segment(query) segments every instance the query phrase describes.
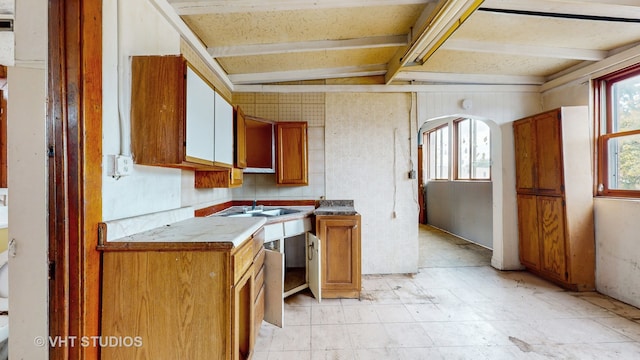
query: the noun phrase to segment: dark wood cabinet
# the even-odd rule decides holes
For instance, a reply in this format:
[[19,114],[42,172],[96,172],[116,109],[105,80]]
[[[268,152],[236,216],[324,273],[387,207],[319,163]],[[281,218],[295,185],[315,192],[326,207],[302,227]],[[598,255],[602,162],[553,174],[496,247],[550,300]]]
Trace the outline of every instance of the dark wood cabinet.
[[322,273],[321,280],[322,298],[359,298],[361,289],[361,232],[360,227],[361,219],[360,215],[322,215],[316,217],[316,235],[320,239],[322,256],[321,265]]
[[276,183],[279,185],[308,185],[308,153],[307,122],[279,122],[275,124],[276,132]]
[[569,107],[553,110],[513,122],[516,165],[516,184],[518,212],[519,255],[521,263],[533,272],[572,290],[593,290],[595,285],[595,255],[593,210],[591,143],[592,135],[586,107]]

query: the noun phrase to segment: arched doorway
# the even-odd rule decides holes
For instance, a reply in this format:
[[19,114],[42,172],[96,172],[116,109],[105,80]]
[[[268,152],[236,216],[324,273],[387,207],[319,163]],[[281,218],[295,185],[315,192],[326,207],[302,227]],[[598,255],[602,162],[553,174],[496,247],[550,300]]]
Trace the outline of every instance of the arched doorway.
[[[504,189],[510,185],[505,184],[504,171],[504,160],[505,148],[510,145],[503,142],[503,129],[493,120],[477,116],[464,114],[455,114],[425,120],[418,132],[418,145],[422,147],[422,166],[428,159],[426,153],[428,149],[426,149],[423,140],[425,132],[447,125],[452,129],[455,121],[462,119],[472,119],[481,121],[489,127],[491,136],[491,162],[490,203],[488,210],[491,214],[490,219],[485,217],[490,224],[484,224],[491,228],[490,243],[489,247],[494,251],[491,262],[492,266],[503,271],[514,267],[506,264],[518,264],[517,257],[517,239],[505,245],[504,233],[506,217],[505,210],[505,204],[511,201],[507,196],[505,200]],[[426,184],[427,193],[429,185],[425,180],[426,176],[419,177],[419,182]],[[449,133],[450,144],[455,144],[453,140],[455,134]],[[429,217],[428,204],[425,203],[427,217]],[[515,245],[515,260],[513,249]],[[423,174],[427,173],[424,168]],[[449,166],[452,166],[450,161]]]

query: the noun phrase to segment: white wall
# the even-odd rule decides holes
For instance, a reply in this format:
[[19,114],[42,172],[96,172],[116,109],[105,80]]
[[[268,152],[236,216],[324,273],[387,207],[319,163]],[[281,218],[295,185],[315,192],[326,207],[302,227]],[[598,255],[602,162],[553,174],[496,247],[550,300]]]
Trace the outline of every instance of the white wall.
[[[418,94],[418,122],[424,130],[437,125],[455,118],[466,117],[484,120],[491,127],[492,147],[491,153],[492,161],[492,215],[493,249],[492,266],[502,270],[512,270],[521,268],[518,256],[517,211],[515,185],[515,163],[512,126],[510,122],[542,111],[541,97],[538,92],[523,91],[518,88],[508,88],[502,91],[498,91],[487,88],[478,87],[476,91],[458,90],[454,86],[450,92],[427,92]],[[462,109],[462,99],[470,99],[472,108]]]
[[223,189],[194,189],[194,171],[183,171],[176,169],[135,165],[132,175],[114,179],[106,172],[110,167],[110,155],[122,154],[131,156],[130,121],[130,100],[131,76],[130,57],[136,55],[169,55],[180,54],[180,37],[178,33],[148,0],[119,0],[117,1],[103,1],[103,152],[103,220],[112,220],[174,209],[185,206],[203,207],[230,200],[230,191]]
[[417,152],[415,120],[410,117],[411,94],[327,93],[326,98],[325,153],[326,171],[326,199],[354,199],[356,209],[362,216],[362,273],[417,273],[418,257],[418,223],[417,180],[407,178],[413,161],[413,168],[417,169]]
[[48,2],[44,0],[23,0],[16,3],[15,35],[16,39],[15,66],[8,68],[8,80],[11,90],[8,106],[8,183],[11,190],[11,210],[9,214],[9,239],[16,239],[15,257],[9,256],[10,275],[9,280],[11,304],[9,350],[12,359],[48,359],[48,348],[34,346],[34,337],[48,335],[48,305],[47,252],[48,246],[47,189],[48,185],[45,122],[47,74],[46,70],[47,48],[47,16]]
[[441,229],[488,248],[493,249],[492,190],[492,183],[487,181],[430,181],[426,187],[426,205],[427,223]]

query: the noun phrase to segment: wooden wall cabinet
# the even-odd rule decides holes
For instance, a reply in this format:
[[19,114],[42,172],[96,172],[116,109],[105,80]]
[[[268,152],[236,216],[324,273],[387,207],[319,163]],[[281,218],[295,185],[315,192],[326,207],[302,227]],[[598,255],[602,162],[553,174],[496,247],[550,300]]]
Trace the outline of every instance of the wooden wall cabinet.
[[261,269],[260,254],[264,237],[258,232],[240,246],[230,249],[218,249],[204,250],[200,248],[192,250],[176,247],[160,251],[156,248],[144,250],[105,251],[103,255],[102,316],[102,334],[116,337],[139,336],[143,346],[104,347],[101,352],[101,359],[203,359],[238,360],[251,358],[258,329],[264,309],[260,299],[263,286],[257,286],[255,265]]
[[361,215],[322,215],[316,216],[316,235],[320,239],[322,256],[321,267],[322,298],[359,298],[361,289]]
[[568,107],[553,110],[513,122],[516,165],[516,185],[518,210],[519,253],[521,263],[530,270],[569,289],[584,291],[593,290],[595,286],[595,253],[593,211],[592,165],[591,150],[592,131],[586,107]]
[[180,56],[134,56],[132,61],[131,122],[131,143],[134,162],[138,164],[193,169],[231,168],[233,164],[233,107],[215,91],[212,86],[189,67],[185,59]]
[[279,185],[308,185],[308,153],[307,122],[279,122],[275,124],[276,130],[276,183]]
[[237,106],[234,111],[234,140],[235,144],[234,151],[235,156],[234,160],[234,164],[236,168],[243,169],[247,167],[246,124],[246,119],[244,113],[241,108]]

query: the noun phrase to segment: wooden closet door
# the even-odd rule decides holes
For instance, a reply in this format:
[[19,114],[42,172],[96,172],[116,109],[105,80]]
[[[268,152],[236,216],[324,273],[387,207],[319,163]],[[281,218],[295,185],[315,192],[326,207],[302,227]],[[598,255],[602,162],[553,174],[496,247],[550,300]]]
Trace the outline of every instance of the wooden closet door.
[[527,119],[514,122],[513,125],[515,148],[516,166],[516,187],[518,193],[534,193],[535,187],[536,152],[535,141],[535,128],[533,119]]
[[537,201],[539,228],[542,253],[541,264],[541,270],[552,277],[562,281],[567,281],[565,226],[565,216],[564,201],[562,197],[546,196],[538,196]]
[[554,111],[535,117],[537,165],[537,193],[547,195],[561,195],[563,191],[563,168],[561,132],[559,113]]
[[536,270],[540,270],[540,266],[541,254],[539,236],[538,216],[537,207],[537,196],[528,194],[517,194],[518,215],[519,249],[520,261],[526,266]]

